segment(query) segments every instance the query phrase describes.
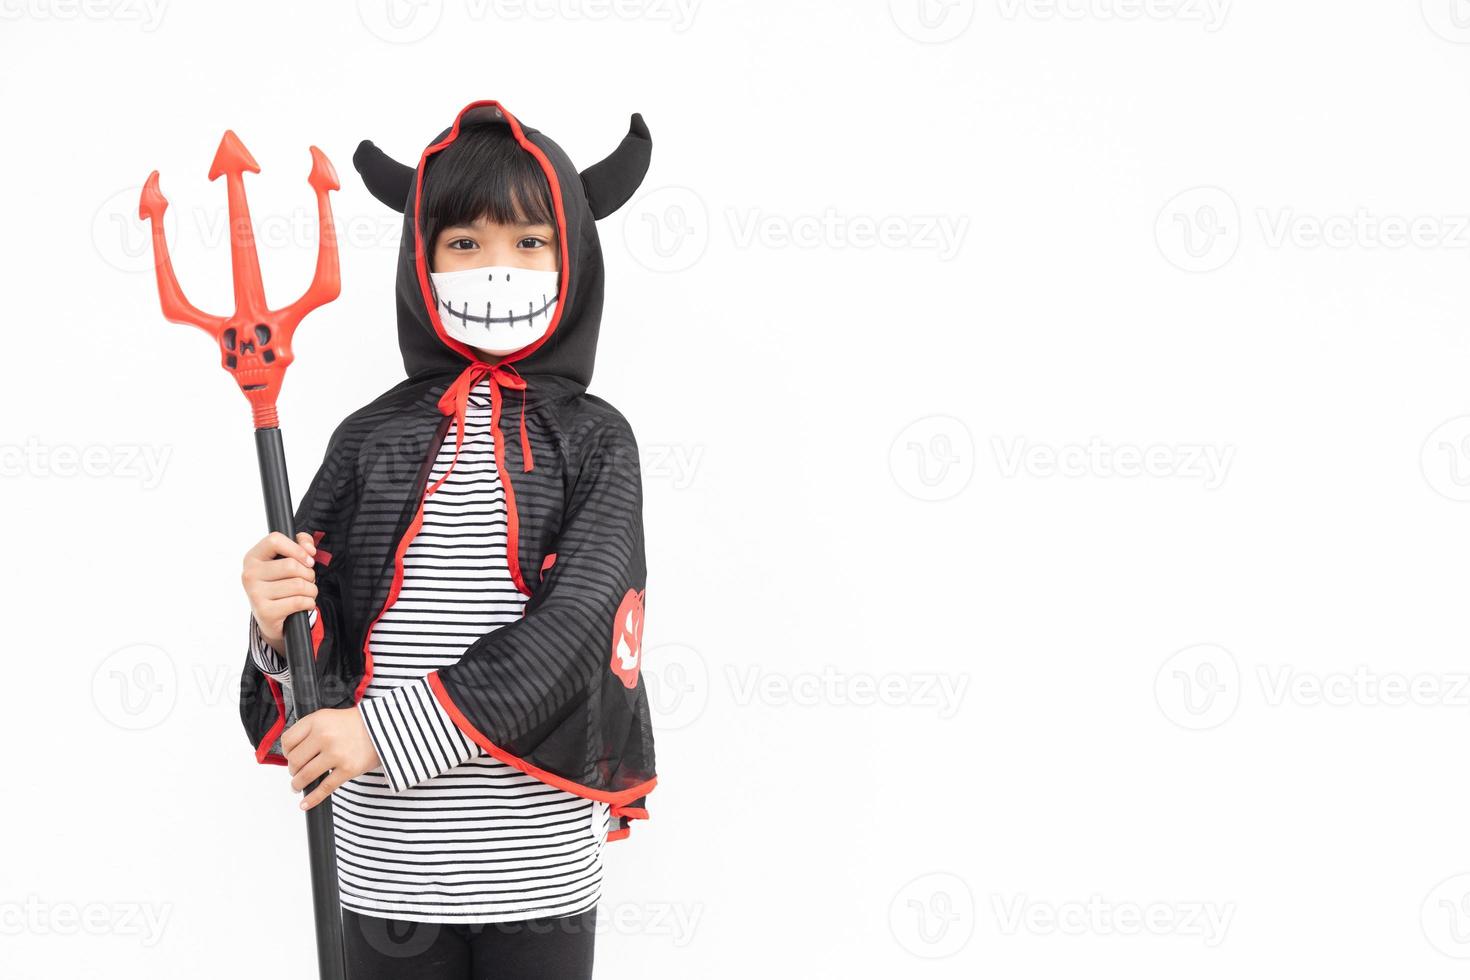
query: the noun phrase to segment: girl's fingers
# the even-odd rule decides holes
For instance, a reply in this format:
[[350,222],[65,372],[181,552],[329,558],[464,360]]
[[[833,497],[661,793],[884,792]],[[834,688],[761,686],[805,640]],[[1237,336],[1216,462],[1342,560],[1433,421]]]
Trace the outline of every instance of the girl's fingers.
[[294,558],[281,558],[257,563],[254,567],[254,577],[259,581],[273,581],[291,578],[301,578],[314,582],[315,570]]
[[294,558],[308,566],[314,564],[312,556],[316,550],[314,546],[308,547],[287,537],[279,532],[271,532],[247,552],[247,559],[266,561],[281,557]]
[[325,753],[319,753],[296,772],[291,782],[292,788],[298,792],[306,789],[313,781],[331,768]]
[[311,596],[290,596],[280,599],[268,600],[268,607],[263,612],[263,618],[258,618],[258,622],[264,623],[269,622],[273,625],[272,635],[283,635],[285,618],[296,612],[309,612],[316,607],[316,599]]
[[313,727],[312,714],[300,719],[285,730],[281,736],[281,746],[284,752],[288,754],[309,736]]
[[301,810],[309,810],[325,800],[333,792],[346,781],[347,776],[339,775],[339,771],[334,770],[320,785],[303,799],[300,805]]
[[314,597],[318,594],[318,586],[313,582],[294,578],[266,581],[257,583],[252,591],[253,598],[258,602],[265,602],[299,596]]

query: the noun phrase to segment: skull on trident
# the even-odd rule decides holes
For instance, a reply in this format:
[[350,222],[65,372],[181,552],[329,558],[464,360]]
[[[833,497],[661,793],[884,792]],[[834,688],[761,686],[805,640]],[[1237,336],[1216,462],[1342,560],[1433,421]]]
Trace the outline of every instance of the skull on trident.
[[159,188],[157,170],[147,178],[140,200],[139,219],[150,221],[158,287],[164,317],[170,321],[198,326],[214,337],[219,347],[222,366],[232,374],[250,403],[257,429],[277,425],[276,402],[286,369],[292,361],[291,338],[298,324],[310,311],[337,298],[340,292],[339,260],[328,192],[341,188],[333,165],[316,146],[311,146],[312,167],[308,182],[316,192],[319,220],[318,256],[313,280],[302,298],[278,311],[267,308],[242,174],[260,172],[259,166],[233,131],[226,130],[215,156],[208,177],[226,176],[233,276],[236,310],[230,318],[212,315],[195,308],[186,298],[172,269],[162,219],[168,203]]

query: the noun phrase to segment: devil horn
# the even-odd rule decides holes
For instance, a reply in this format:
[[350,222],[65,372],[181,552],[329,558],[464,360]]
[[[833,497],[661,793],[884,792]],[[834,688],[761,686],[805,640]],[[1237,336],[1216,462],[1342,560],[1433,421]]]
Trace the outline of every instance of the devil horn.
[[651,139],[648,130],[639,112],[631,116],[629,131],[615,150],[604,159],[582,171],[581,178],[594,218],[600,219],[614,212],[630,198],[643,180],[649,166],[651,154]]
[[353,164],[362,177],[367,188],[377,200],[396,211],[404,212],[416,173],[414,169],[394,160],[368,140],[362,140],[353,156]]

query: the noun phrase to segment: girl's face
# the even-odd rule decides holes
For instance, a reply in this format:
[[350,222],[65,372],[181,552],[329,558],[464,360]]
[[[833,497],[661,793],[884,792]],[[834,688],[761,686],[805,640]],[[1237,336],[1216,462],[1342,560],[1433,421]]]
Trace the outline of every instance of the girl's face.
[[439,231],[434,247],[431,269],[436,272],[449,272],[488,266],[503,266],[548,271],[559,271],[559,251],[556,246],[556,230],[549,224],[510,225],[498,223],[483,217],[473,223],[450,226]]
[[[559,271],[560,261],[555,228],[547,224],[501,224],[484,216],[471,223],[449,226],[439,231],[432,251],[431,268],[432,273],[452,273],[492,266],[554,273]],[[488,363],[497,363],[501,356],[462,337],[474,348],[481,359]],[[540,321],[532,317],[523,328],[533,333],[537,323],[544,327],[550,316],[550,310],[540,310]],[[468,334],[478,336],[477,330],[451,320],[451,327],[461,327]],[[487,308],[485,312],[489,315],[494,312]]]

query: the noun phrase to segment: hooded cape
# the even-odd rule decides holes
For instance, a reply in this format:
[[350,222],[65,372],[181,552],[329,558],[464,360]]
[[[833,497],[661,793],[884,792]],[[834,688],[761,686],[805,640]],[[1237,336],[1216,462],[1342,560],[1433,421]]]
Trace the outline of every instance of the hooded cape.
[[[368,643],[375,622],[396,598],[403,579],[403,556],[421,524],[430,466],[457,416],[462,425],[466,394],[474,384],[489,378],[496,463],[507,499],[509,573],[527,599],[521,619],[486,633],[466,649],[458,662],[428,674],[428,686],[455,724],[486,753],[565,791],[610,804],[612,840],[627,836],[631,819],[647,818],[646,798],[656,781],[648,696],[639,670],[646,576],[639,457],[632,429],[617,408],[585,390],[592,376],[603,295],[603,264],[595,222],[627,202],[647,171],[652,142],[640,116],[633,114],[628,135],[609,157],[580,173],[557,144],[492,101],[471,102],[423,152],[415,169],[394,161],[364,140],[353,159],[374,197],[404,214],[396,283],[397,335],[407,378],[343,420],[330,437],[325,456],[295,512],[295,527],[316,537],[317,616],[311,634],[324,707],[350,707],[361,700],[374,670]],[[552,194],[560,253],[558,302],[547,334],[492,366],[446,333],[434,306],[418,216],[427,159],[456,140],[463,122],[501,120],[544,171]],[[247,652],[241,684],[240,714],[259,763],[286,764],[278,740],[293,714],[283,687],[256,667]]]

